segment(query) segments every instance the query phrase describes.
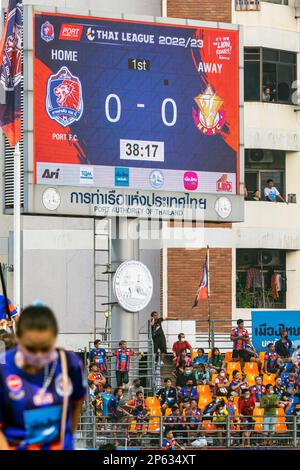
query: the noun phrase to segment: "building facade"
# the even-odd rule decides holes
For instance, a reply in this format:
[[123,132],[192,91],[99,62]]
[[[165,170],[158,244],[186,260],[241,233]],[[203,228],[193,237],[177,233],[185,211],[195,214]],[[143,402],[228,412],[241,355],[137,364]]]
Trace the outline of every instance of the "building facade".
[[[146,221],[140,223],[140,236],[138,250],[135,255],[150,268],[154,281],[154,295],[151,304],[134,318],[135,330],[130,339],[138,338],[147,331],[147,320],[152,309],[160,310],[170,322],[170,334],[184,326],[180,321],[185,321],[194,333],[202,331],[208,315],[206,302],[192,309],[207,244],[210,248],[210,262],[211,318],[222,324],[240,317],[250,320],[253,309],[298,309],[300,304],[300,108],[297,103],[297,85],[299,78],[299,41],[300,15],[297,0],[252,1],[236,0],[134,0],[130,1],[64,0],[23,0],[33,10],[131,19],[139,15],[146,21],[165,20],[174,23],[187,19],[212,22],[217,26],[224,23],[241,25],[243,34],[244,84],[240,89],[244,96],[244,124],[241,130],[244,147],[244,179],[241,183],[241,190],[246,183],[249,200],[245,200],[245,220],[241,223],[192,223],[183,225],[166,222],[151,224]],[[61,332],[61,342],[65,347],[76,349],[85,347],[104,326],[104,314],[111,300],[111,276],[105,273],[114,255],[113,236],[115,222],[90,218],[23,215],[22,220],[22,294],[22,304],[26,305],[36,299],[41,299],[50,305],[58,314]],[[0,260],[5,263],[8,287],[11,295],[13,282],[12,263],[12,160],[11,151],[2,140],[3,155],[0,199],[3,210],[0,216]],[[287,200],[290,195],[291,204],[265,202],[263,196],[263,191],[269,178],[273,179],[277,188]],[[280,288],[276,295],[272,290],[274,275],[280,280]],[[32,118],[28,116],[26,132],[32,135]],[[260,191],[261,201],[252,200],[256,189]],[[2,0],[2,9],[8,3]],[[33,39],[29,37],[24,39],[29,43]],[[268,102],[265,96],[270,89]]]

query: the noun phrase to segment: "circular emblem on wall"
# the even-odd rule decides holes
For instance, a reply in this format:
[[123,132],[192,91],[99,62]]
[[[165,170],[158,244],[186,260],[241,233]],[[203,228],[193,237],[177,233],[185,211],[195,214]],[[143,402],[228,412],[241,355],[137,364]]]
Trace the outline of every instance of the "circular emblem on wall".
[[119,266],[114,276],[113,285],[114,292],[120,306],[125,310],[132,312],[137,312],[145,308],[149,303],[153,294],[153,281],[152,276],[148,268],[144,264],[139,261],[131,260],[133,261],[126,261]]
[[225,219],[229,217],[231,213],[232,209],[232,205],[230,200],[226,197],[221,197],[219,198],[218,198],[215,204],[215,209],[218,215],[223,219]]
[[47,188],[43,193],[42,199],[44,207],[49,210],[52,211],[56,210],[59,206],[61,202],[61,198],[59,192],[54,188]]

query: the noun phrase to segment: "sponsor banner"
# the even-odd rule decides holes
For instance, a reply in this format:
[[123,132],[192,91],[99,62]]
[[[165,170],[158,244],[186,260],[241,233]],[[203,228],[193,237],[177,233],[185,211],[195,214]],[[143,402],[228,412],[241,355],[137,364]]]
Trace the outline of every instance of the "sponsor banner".
[[280,332],[284,329],[288,329],[289,338],[294,342],[296,347],[300,345],[300,310],[272,310],[268,311],[262,310],[264,311],[252,311],[252,342],[257,351],[266,351],[269,343],[280,339]]
[[[74,186],[87,184],[95,187],[120,188],[177,192],[238,194],[237,178],[239,151],[239,30],[139,22],[36,12],[34,16],[35,29],[34,48],[34,131],[35,183],[67,185]],[[60,167],[58,177],[50,175]],[[41,171],[52,170],[42,178]]]
[[168,220],[172,219],[181,220],[200,220],[227,222],[243,220],[243,196],[222,195],[203,193],[177,193],[157,191],[134,190],[124,187],[107,189],[103,188],[91,188],[84,185],[71,186],[60,186],[53,180],[51,185],[30,185],[28,208],[28,213],[35,213],[53,215],[76,215],[92,217],[110,217],[115,216],[149,218]]
[[124,187],[134,189],[138,189],[172,191],[172,187],[176,187],[177,191],[196,193],[215,193],[217,188],[217,193],[231,194],[235,194],[236,187],[234,174],[227,174],[207,172],[198,172],[154,169],[121,167],[62,164],[58,165],[51,163],[37,163],[37,184],[43,184],[69,186],[76,186],[79,184],[87,184],[96,188],[100,187],[103,188]]

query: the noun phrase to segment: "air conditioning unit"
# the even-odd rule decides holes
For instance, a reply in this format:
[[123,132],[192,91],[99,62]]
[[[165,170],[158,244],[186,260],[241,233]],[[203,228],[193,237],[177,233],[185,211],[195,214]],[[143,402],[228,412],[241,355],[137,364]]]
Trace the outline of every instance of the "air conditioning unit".
[[251,149],[250,152],[248,162],[251,163],[273,163],[274,161],[274,157],[273,152],[269,150],[257,149]]
[[258,254],[258,257],[257,264],[260,266],[262,263],[263,267],[272,266],[277,266],[281,264],[280,256],[279,253],[272,251],[263,251],[261,255],[261,253]]

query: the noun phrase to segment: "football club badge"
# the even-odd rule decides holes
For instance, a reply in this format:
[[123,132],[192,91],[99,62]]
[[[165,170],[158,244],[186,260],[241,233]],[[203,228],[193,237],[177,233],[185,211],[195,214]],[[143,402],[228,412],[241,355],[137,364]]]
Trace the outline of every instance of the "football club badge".
[[47,87],[46,107],[49,117],[64,127],[69,126],[75,122],[80,120],[83,110],[82,88],[81,83],[78,77],[72,75],[68,68],[64,66],[60,69],[58,73],[50,76],[48,80]]
[[49,21],[47,21],[41,25],[41,37],[44,41],[49,42],[53,41],[55,36],[54,27]]
[[199,109],[197,110],[193,107],[193,116],[195,124],[199,131],[208,136],[215,135],[218,133],[220,133],[225,123],[225,114],[222,108],[224,102],[214,91],[210,85],[206,89],[204,93],[200,94],[194,99]]

